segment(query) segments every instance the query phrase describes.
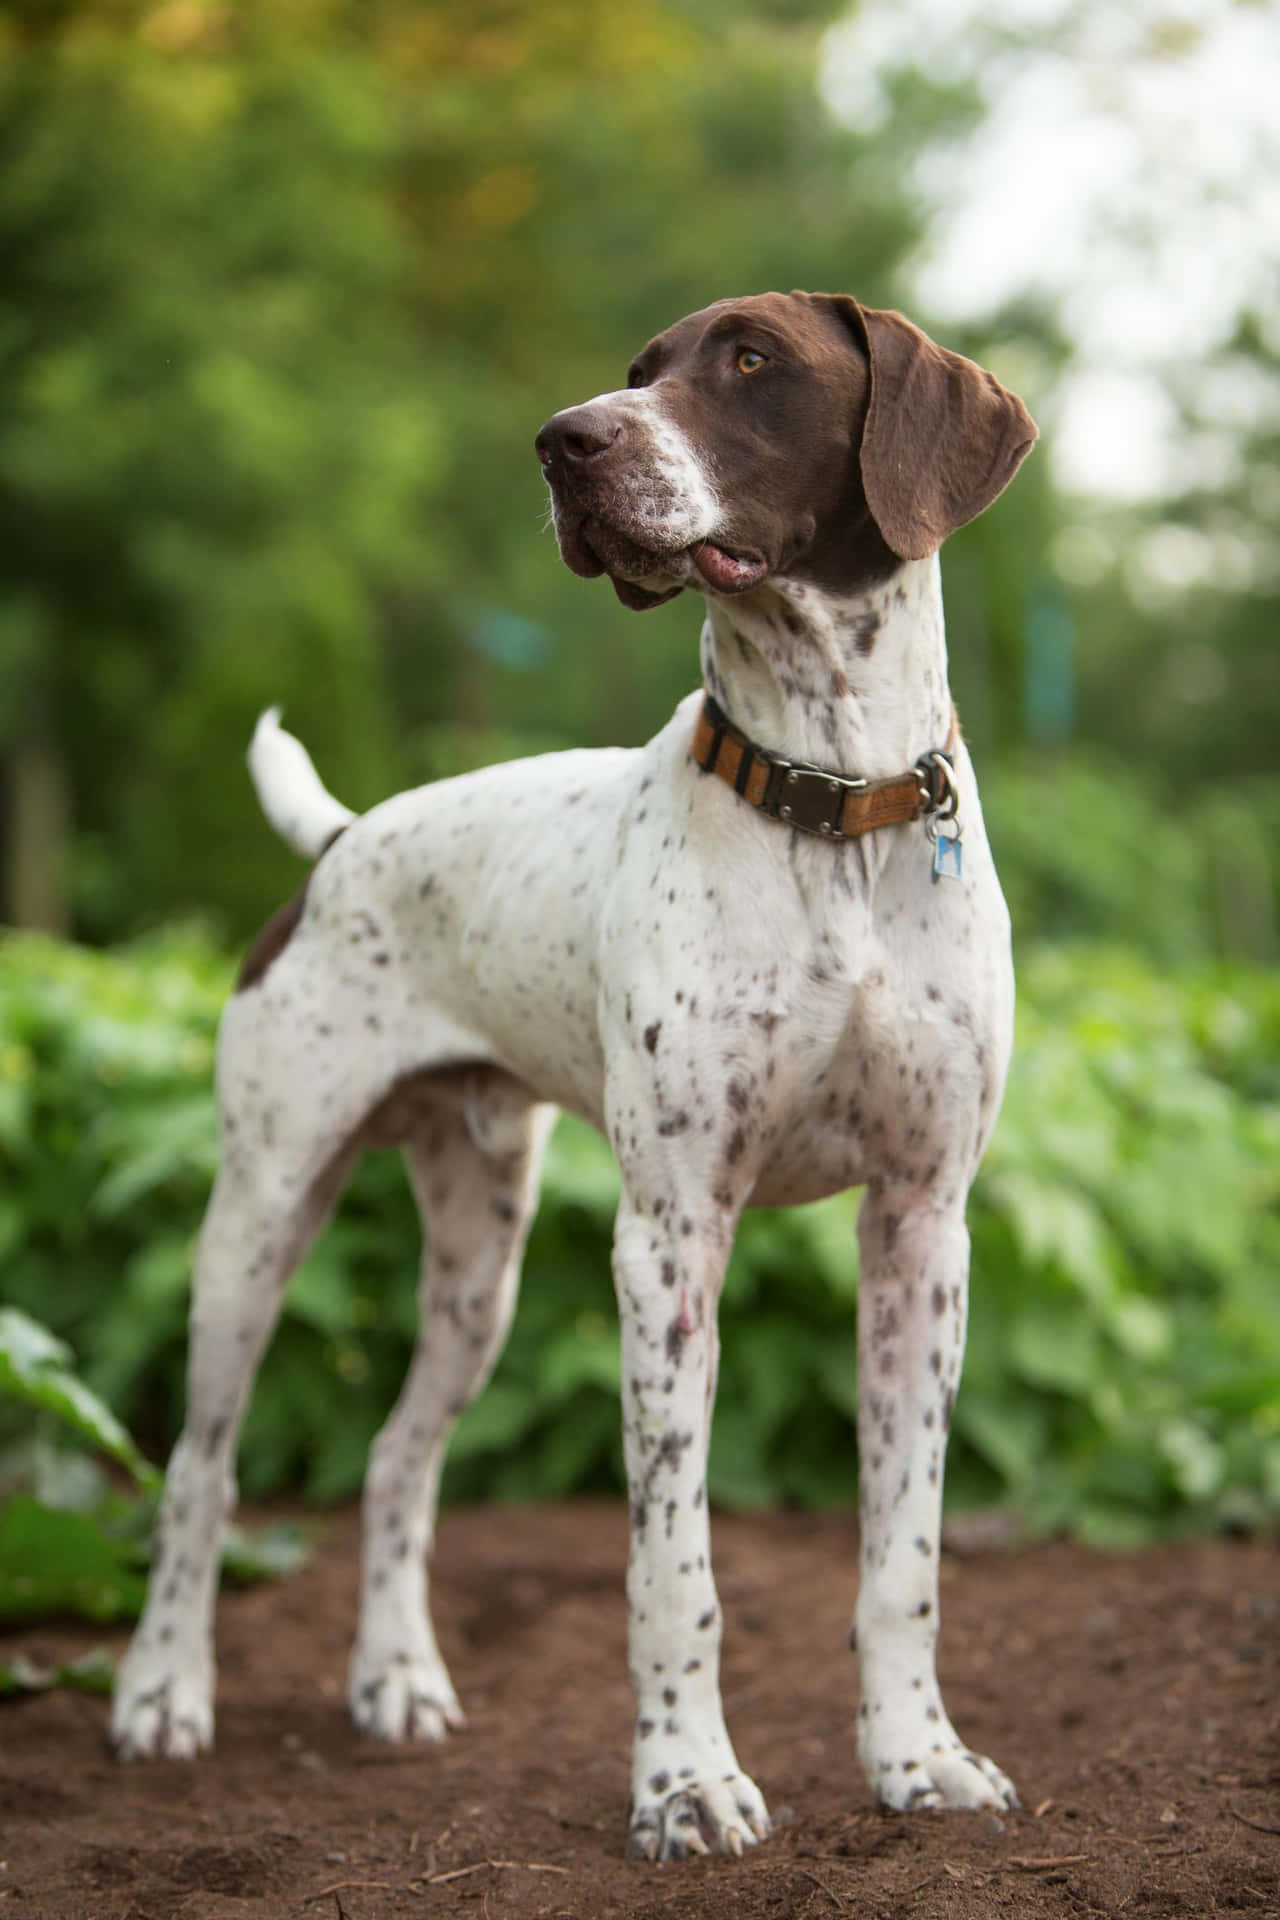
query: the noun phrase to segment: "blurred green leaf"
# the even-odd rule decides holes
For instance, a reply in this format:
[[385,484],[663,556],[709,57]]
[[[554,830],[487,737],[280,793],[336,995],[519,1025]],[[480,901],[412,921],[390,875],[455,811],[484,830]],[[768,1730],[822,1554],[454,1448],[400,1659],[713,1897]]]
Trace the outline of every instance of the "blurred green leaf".
[[137,1449],[128,1433],[107,1406],[70,1371],[71,1352],[41,1325],[16,1308],[0,1307],[0,1391],[55,1416],[76,1434],[126,1466],[143,1488],[156,1486],[159,1476]]
[[115,1661],[105,1649],[97,1648],[66,1664],[50,1667],[38,1663],[19,1652],[6,1663],[0,1662],[0,1698],[27,1694],[59,1687],[101,1695],[109,1695],[114,1684]]
[[1011,1367],[1029,1384],[1079,1396],[1087,1395],[1097,1375],[1099,1331],[1095,1323],[1080,1312],[1076,1303],[1044,1299],[1030,1302],[1011,1327],[1007,1351]]
[[305,1533],[294,1523],[279,1523],[249,1532],[238,1526],[225,1528],[221,1546],[221,1564],[223,1575],[234,1582],[245,1584],[263,1580],[277,1580],[290,1577],[307,1564],[311,1549]]
[[46,1508],[28,1496],[15,1495],[0,1512],[0,1620],[23,1620],[64,1612],[104,1621],[137,1617],[145,1586],[128,1562],[126,1550],[103,1535],[90,1519],[78,1514]]

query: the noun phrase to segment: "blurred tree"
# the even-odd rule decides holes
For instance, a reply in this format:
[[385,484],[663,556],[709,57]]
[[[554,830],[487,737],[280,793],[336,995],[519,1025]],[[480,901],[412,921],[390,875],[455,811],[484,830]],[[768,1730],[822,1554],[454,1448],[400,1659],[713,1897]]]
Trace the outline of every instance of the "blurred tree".
[[[440,558],[412,533],[441,468],[432,408],[416,387],[409,339],[387,296],[404,272],[402,236],[380,195],[388,156],[376,113],[360,112],[360,73],[347,74],[338,100],[323,58],[197,52],[175,41],[174,9],[122,22],[118,10],[67,12],[61,40],[20,47],[7,66],[0,106],[0,248],[7,264],[0,306],[0,549],[8,588],[0,609],[0,671],[11,769],[11,827],[31,826],[29,765],[37,748],[72,798],[78,831],[70,883],[82,927],[101,932],[165,903],[211,897],[241,916],[257,912],[261,884],[241,877],[240,838],[250,830],[250,804],[236,763],[252,709],[282,692],[347,783],[388,748],[389,724],[377,645],[377,596],[405,582],[419,592]],[[38,866],[40,854],[16,838],[15,865]]]
[[[1166,496],[1104,522],[1085,505],[1078,518],[1096,579],[1080,595],[1102,627],[1092,660],[1090,722],[1100,739],[1122,743],[1125,734],[1117,723],[1134,700],[1161,759],[1193,782],[1276,771],[1280,686],[1275,667],[1275,638],[1280,612],[1280,339],[1276,314],[1242,313],[1232,339],[1206,363],[1184,369],[1169,387],[1182,416],[1181,436],[1194,477]],[[1104,667],[1123,698],[1108,698],[1103,679]]]
[[[605,592],[572,580],[556,560],[530,438],[549,410],[616,381],[635,346],[677,314],[731,291],[808,283],[888,299],[895,265],[915,233],[901,153],[836,130],[813,87],[822,4],[769,0],[750,10],[629,0],[605,13],[581,0],[545,5],[266,0],[251,10],[199,0],[71,0],[6,9],[0,104],[0,491],[0,746],[8,768],[9,916],[66,918],[94,937],[114,934],[163,912],[211,906],[240,934],[294,878],[257,821],[240,760],[256,708],[281,698],[338,791],[358,805],[459,758],[438,728],[457,719],[476,731],[477,748],[644,736],[695,673],[694,619],[686,606],[636,627]],[[27,874],[47,871],[61,813],[74,819],[70,865],[34,911]],[[968,103],[933,92],[920,111],[962,115]]]
[[[926,199],[923,244],[902,273],[920,301],[967,328],[971,349],[1041,407],[1048,445],[995,517],[978,522],[947,549],[947,585],[956,687],[969,732],[1006,750],[1025,736],[1039,756],[1082,742],[1111,750],[1116,805],[1141,767],[1146,790],[1120,833],[1160,812],[1187,825],[1187,864],[1217,840],[1222,943],[1266,958],[1275,951],[1280,685],[1272,660],[1280,577],[1275,558],[1280,521],[1280,282],[1271,203],[1280,139],[1268,82],[1280,49],[1280,14],[1263,6],[1108,5],[1108,0],[952,0],[863,0],[825,40],[821,85],[838,114],[876,142],[915,132],[915,173]],[[940,71],[974,90],[978,115],[961,130],[919,111],[919,89]],[[1108,866],[1117,833],[1103,806],[1064,864]],[[1058,813],[1079,818],[1091,761],[1073,794],[1059,796]],[[1147,894],[1168,865],[1154,853]]]
[[[1166,391],[1180,418],[1178,443],[1190,482],[1138,503],[1059,500],[1050,554],[1072,612],[1078,664],[1079,735],[1145,773],[1150,802],[1184,825],[1189,847],[1208,848],[1219,948],[1270,963],[1280,948],[1280,765],[1275,744],[1280,721],[1280,678],[1275,671],[1275,636],[1280,616],[1280,339],[1273,316],[1246,311],[1223,349],[1172,377]],[[1146,886],[1163,886],[1161,859],[1153,854]]]

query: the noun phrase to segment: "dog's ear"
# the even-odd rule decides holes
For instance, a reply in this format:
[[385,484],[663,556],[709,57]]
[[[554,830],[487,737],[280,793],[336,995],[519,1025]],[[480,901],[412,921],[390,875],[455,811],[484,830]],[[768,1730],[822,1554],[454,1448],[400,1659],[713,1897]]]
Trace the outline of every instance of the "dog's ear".
[[902,560],[920,559],[936,550],[950,533],[977,516],[1004,490],[1037,438],[1037,428],[1024,406],[988,372],[966,358],[942,348],[896,311],[867,309],[849,297],[841,302],[846,319],[865,348],[870,365],[870,394],[861,443],[861,473],[868,507],[889,549]]

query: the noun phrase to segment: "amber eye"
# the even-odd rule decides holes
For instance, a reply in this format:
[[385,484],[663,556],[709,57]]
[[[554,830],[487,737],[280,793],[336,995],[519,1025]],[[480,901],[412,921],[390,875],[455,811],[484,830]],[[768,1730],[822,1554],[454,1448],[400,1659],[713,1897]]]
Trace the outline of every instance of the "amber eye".
[[636,388],[646,384],[643,369],[638,365],[634,365],[628,370],[627,381],[628,388]]
[[744,348],[737,355],[736,364],[738,371],[744,374],[753,374],[766,364],[766,357],[756,350],[749,348]]

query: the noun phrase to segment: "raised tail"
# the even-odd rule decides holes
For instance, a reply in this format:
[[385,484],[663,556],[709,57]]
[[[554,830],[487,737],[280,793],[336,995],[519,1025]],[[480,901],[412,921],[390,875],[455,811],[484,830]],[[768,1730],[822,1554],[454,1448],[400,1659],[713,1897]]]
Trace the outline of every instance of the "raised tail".
[[302,743],[279,726],[280,707],[265,711],[258,720],[247,755],[250,774],[261,806],[270,825],[289,846],[308,859],[315,859],[356,815],[327,791]]

